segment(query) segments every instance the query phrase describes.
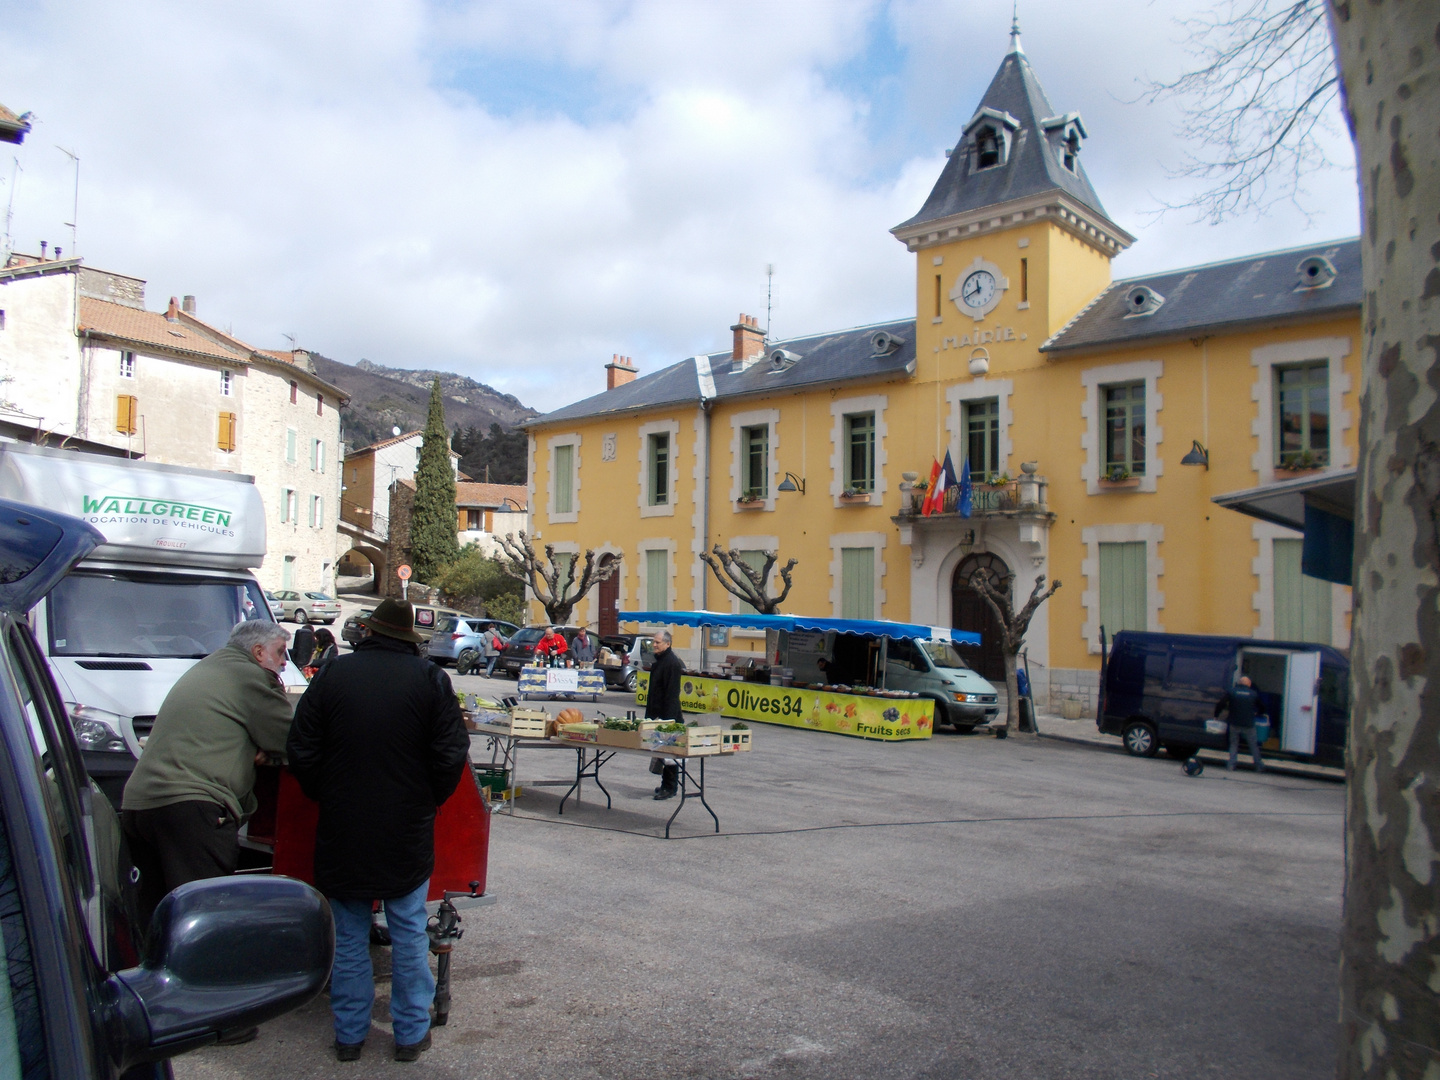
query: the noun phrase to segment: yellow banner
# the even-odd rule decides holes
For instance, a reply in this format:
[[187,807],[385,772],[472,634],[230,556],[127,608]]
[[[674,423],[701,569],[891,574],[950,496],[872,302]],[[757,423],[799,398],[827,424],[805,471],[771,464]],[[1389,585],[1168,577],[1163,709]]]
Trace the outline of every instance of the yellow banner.
[[[681,683],[681,706],[688,713],[717,713],[728,718],[787,725],[854,736],[891,741],[930,738],[933,732],[933,701],[922,698],[885,698],[843,694],[685,675]],[[635,699],[641,707],[647,703],[649,673],[640,672]]]

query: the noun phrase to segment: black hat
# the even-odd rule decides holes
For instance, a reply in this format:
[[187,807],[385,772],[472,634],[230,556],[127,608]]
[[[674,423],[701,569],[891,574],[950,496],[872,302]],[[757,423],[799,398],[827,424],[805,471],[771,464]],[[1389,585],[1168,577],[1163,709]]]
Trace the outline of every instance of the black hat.
[[370,615],[359,620],[360,625],[377,634],[416,644],[422,643],[424,639],[414,630],[414,607],[410,602],[387,599],[381,602]]

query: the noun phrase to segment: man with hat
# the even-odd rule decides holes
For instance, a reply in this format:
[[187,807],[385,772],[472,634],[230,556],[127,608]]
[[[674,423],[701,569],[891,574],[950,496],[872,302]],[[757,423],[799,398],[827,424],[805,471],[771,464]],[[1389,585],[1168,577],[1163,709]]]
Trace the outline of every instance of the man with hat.
[[365,634],[352,653],[332,660],[313,678],[298,707],[286,749],[291,768],[306,794],[320,804],[314,865],[316,886],[330,899],[337,934],[330,992],[338,1060],[357,1061],[369,1030],[374,994],[369,938],[373,900],[384,902],[392,949],[391,1009],[397,1061],[415,1061],[431,1044],[429,1010],[436,989],[428,960],[426,896],[434,862],[433,830],[437,809],[454,791],[468,763],[469,743],[456,697],[443,669],[420,658],[412,604],[386,599],[361,624]]

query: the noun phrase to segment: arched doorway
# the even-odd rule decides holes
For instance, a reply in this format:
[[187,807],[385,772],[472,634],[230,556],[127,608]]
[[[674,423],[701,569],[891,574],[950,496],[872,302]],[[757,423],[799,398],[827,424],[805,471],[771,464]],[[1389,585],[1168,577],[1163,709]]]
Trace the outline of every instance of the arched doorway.
[[1004,682],[1005,672],[1001,625],[988,602],[971,584],[974,575],[984,568],[992,573],[992,585],[1002,589],[1008,601],[1013,587],[1014,575],[1004,561],[993,553],[983,552],[966,556],[956,569],[952,581],[952,625],[957,629],[981,634],[981,646],[961,646],[960,653],[967,663],[983,677],[992,682]]
[[[607,579],[600,582],[598,586],[598,632],[601,637],[618,634],[619,580],[619,573],[615,572]],[[613,554],[604,554],[599,561],[599,567],[607,567],[618,557]]]
[[[355,544],[345,552],[337,566],[337,575],[344,577],[354,577],[364,572],[367,565],[372,574],[370,583],[360,587],[360,591],[367,593],[378,592],[384,578],[386,563],[385,554],[378,549],[364,544]],[[352,587],[349,591],[356,591]]]

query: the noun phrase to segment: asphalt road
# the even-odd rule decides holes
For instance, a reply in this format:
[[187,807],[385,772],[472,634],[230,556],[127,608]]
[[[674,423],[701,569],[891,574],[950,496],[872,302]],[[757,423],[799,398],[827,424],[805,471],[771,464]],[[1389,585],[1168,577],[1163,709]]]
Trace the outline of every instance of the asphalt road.
[[[1328,781],[1209,768],[1198,780],[1184,777],[1177,763],[1057,740],[940,734],[925,743],[883,744],[754,724],[755,752],[712,763],[710,799],[723,825],[717,836],[699,805],[686,805],[669,842],[658,838],[674,803],[655,803],[644,757],[617,758],[603,774],[616,804],[607,812],[588,785],[584,805],[557,818],[558,788],[528,788],[514,817],[494,815],[488,883],[501,902],[470,914],[457,950],[453,1013],[418,1069],[442,1077],[699,1078],[1306,1078],[1333,1075],[1344,787]],[[268,1025],[249,1046],[201,1051],[175,1061],[178,1078],[368,1077],[417,1068],[393,1063],[383,982],[371,1037],[359,1066],[334,1062],[326,998]],[[563,776],[574,756],[563,750],[522,757],[521,780]],[[463,679],[457,689],[513,686]]]

